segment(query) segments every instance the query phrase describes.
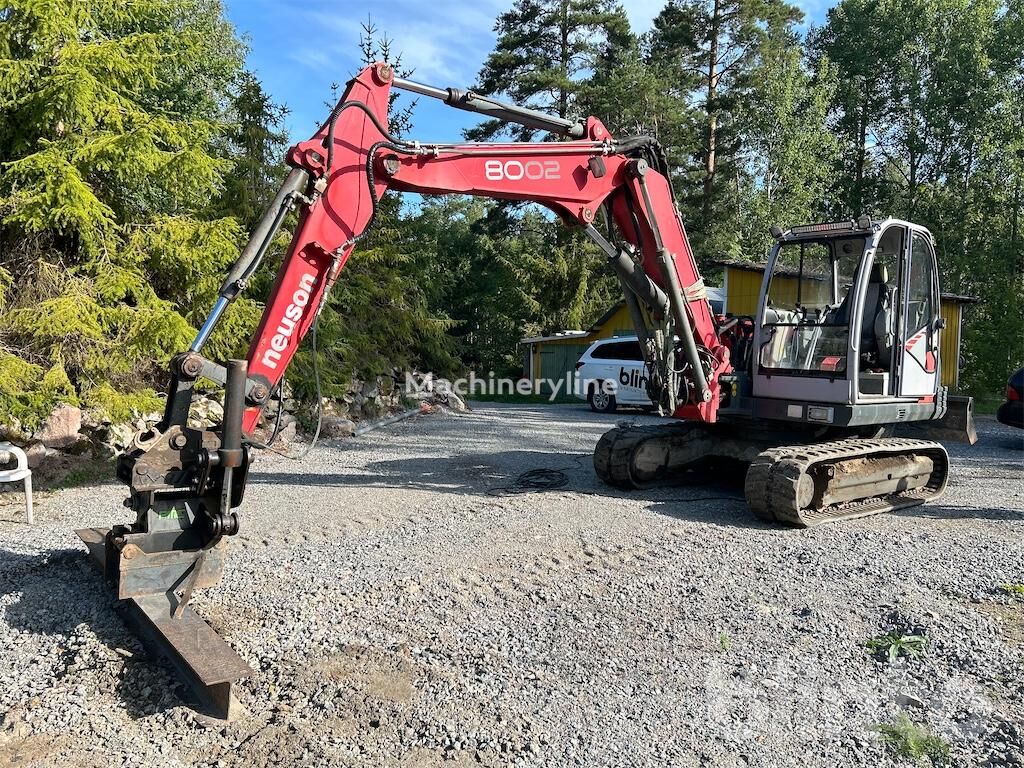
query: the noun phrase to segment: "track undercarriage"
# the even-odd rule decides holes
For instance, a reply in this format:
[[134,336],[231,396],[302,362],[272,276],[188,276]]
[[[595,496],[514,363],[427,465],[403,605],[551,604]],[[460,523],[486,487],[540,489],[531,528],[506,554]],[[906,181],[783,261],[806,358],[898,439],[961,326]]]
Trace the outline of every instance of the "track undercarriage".
[[814,526],[825,522],[887,512],[916,505],[938,498],[945,490],[948,474],[948,454],[941,444],[924,440],[887,437],[845,437],[838,439],[810,440],[789,444],[777,435],[760,435],[725,425],[706,425],[686,422],[664,425],[616,427],[603,435],[595,450],[594,463],[598,476],[608,484],[622,488],[640,488],[672,482],[710,462],[723,459],[746,464],[745,495],[752,512],[761,520],[803,527]]

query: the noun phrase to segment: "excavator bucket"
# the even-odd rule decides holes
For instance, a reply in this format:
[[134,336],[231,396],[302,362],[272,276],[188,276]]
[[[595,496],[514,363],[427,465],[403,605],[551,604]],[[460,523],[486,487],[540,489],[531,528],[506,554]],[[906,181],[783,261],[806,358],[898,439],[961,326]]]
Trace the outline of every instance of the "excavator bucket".
[[[231,690],[234,682],[252,674],[251,668],[189,605],[194,589],[214,586],[220,581],[228,547],[228,536],[237,531],[237,516],[230,510],[240,503],[248,466],[247,455],[240,440],[246,369],[245,361],[230,361],[226,373],[225,418],[219,434],[165,421],[150,433],[137,438],[137,448],[121,457],[118,472],[133,490],[129,502],[138,517],[131,524],[77,531],[112,592],[123,617],[148,650],[165,659],[191,689],[204,715],[228,720],[240,710]],[[198,463],[204,469],[197,475],[188,468]]]

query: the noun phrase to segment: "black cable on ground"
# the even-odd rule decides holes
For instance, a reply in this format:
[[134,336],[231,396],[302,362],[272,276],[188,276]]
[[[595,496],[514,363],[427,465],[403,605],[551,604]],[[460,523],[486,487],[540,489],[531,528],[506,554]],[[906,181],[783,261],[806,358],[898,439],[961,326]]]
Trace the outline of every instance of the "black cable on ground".
[[573,466],[558,468],[539,468],[528,470],[519,474],[510,485],[489,488],[486,493],[491,496],[515,495],[528,493],[558,490],[568,487],[569,481],[567,472],[581,468],[581,457],[575,457]]

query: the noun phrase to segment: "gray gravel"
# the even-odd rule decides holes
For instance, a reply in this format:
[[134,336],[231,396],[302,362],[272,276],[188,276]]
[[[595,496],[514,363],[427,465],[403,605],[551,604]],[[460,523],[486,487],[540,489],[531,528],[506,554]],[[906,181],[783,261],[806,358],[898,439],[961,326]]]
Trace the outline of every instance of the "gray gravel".
[[[472,414],[423,416],[360,438],[320,445],[301,464],[264,454],[255,466],[243,523],[224,584],[195,597],[196,607],[258,671],[238,688],[247,715],[228,725],[206,721],[181,704],[171,679],[125,631],[71,529],[121,520],[123,487],[113,484],[41,495],[34,529],[23,524],[14,493],[0,499],[0,765],[423,766],[441,765],[662,766],[913,766],[886,746],[876,727],[905,713],[950,743],[954,765],[1024,765],[1024,599],[1002,592],[998,585],[1024,583],[1024,433],[983,420],[978,446],[953,446],[953,484],[944,499],[927,507],[805,531],[770,528],[751,519],[735,477],[717,485],[619,493],[601,486],[589,457],[598,436],[616,420],[573,406],[542,407],[478,405]],[[926,655],[890,663],[874,659],[863,645],[894,621],[925,629]],[[503,492],[520,472],[541,467],[566,469],[565,489],[527,495]]]

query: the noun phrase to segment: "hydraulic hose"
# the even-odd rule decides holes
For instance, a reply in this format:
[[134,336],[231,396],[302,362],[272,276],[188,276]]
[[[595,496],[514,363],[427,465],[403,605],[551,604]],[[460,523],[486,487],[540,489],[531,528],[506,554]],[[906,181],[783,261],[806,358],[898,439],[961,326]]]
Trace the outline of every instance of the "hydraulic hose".
[[346,109],[357,108],[364,112],[382,135],[391,143],[410,146],[405,142],[391,133],[387,126],[382,125],[377,115],[364,103],[357,101],[343,101],[338,104],[332,112],[329,121],[326,142],[327,156],[326,175],[329,177],[334,165],[336,127],[338,118]]

